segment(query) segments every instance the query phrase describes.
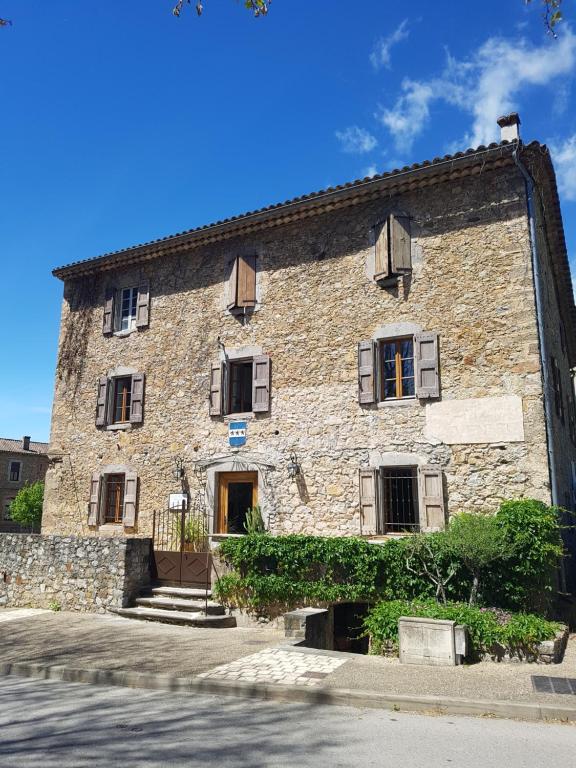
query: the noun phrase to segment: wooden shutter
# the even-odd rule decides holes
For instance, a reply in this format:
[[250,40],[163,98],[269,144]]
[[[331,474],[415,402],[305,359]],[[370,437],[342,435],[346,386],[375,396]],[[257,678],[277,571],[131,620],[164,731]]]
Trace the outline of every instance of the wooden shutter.
[[361,535],[375,535],[378,531],[378,527],[377,523],[378,517],[378,484],[379,474],[377,469],[359,469],[360,518]]
[[256,303],[256,256],[251,255],[249,256],[240,256],[238,259],[238,288],[237,307],[253,307]]
[[376,398],[375,393],[375,371],[376,343],[373,341],[363,341],[358,344],[358,389],[359,403],[364,404],[374,403]]
[[391,269],[392,273],[408,271],[412,270],[411,252],[410,219],[405,216],[398,216],[390,215]]
[[436,398],[440,397],[439,374],[438,335],[436,332],[423,332],[415,335],[414,340],[414,352],[416,375],[416,398]]
[[138,287],[136,319],[136,328],[142,328],[147,327],[149,323],[149,306],[150,298],[149,281],[142,281]]
[[223,411],[222,404],[222,390],[223,368],[222,363],[218,362],[211,365],[210,374],[209,412],[209,415],[213,416],[222,415]]
[[270,409],[270,390],[271,372],[270,357],[267,355],[260,355],[253,358],[253,378],[252,401],[252,408],[253,412],[268,412]]
[[136,517],[137,495],[138,477],[136,472],[127,471],[125,475],[124,500],[123,522],[124,528],[134,528]]
[[232,309],[238,306],[238,259],[236,256],[234,259],[228,262],[228,294],[227,308]]
[[92,476],[90,488],[90,498],[88,508],[88,526],[96,526],[99,522],[101,481],[102,477],[100,473],[94,473]]
[[143,422],[143,407],[145,380],[145,374],[141,373],[137,373],[132,376],[131,389],[130,418],[130,422],[134,424],[141,423]]
[[388,231],[389,227],[388,220],[375,227],[375,255],[374,280],[381,280],[389,277],[389,235]]
[[105,377],[101,377],[98,382],[97,389],[97,394],[96,415],[95,422],[96,426],[106,426],[106,418],[108,394],[108,379]]
[[428,466],[419,466],[420,516],[420,527],[421,531],[428,532],[439,531],[445,529],[445,513],[442,476],[442,471],[436,466]]
[[115,290],[112,288],[107,288],[105,292],[105,298],[103,316],[103,334],[111,334],[114,329],[114,316]]

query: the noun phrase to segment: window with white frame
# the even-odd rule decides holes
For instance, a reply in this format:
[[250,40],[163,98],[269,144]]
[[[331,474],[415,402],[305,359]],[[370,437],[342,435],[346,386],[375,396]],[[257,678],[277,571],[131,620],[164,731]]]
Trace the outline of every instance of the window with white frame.
[[21,462],[13,460],[9,462],[9,469],[8,478],[10,482],[19,482],[21,477]]
[[121,331],[132,330],[136,325],[138,298],[138,287],[128,287],[122,289],[120,293],[120,300],[118,304],[117,330]]

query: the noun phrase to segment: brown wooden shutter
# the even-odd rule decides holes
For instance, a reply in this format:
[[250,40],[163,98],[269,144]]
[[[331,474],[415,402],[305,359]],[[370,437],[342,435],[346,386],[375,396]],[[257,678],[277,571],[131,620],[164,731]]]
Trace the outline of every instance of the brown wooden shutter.
[[96,426],[106,426],[106,418],[108,394],[108,378],[104,377],[101,377],[98,382],[97,389],[97,394],[96,415],[95,422]]
[[238,259],[238,288],[237,307],[253,307],[256,303],[256,256],[250,255],[248,256],[240,256]]
[[103,316],[103,334],[111,334],[114,329],[114,316],[115,290],[112,288],[107,288],[105,292],[105,298]]
[[131,391],[130,416],[130,422],[134,424],[141,423],[143,422],[143,408],[145,381],[145,374],[141,373],[137,373],[132,376]]
[[214,416],[222,415],[223,411],[222,404],[222,393],[223,367],[221,362],[211,364],[210,375],[209,413],[209,415]]
[[361,535],[375,535],[378,531],[378,527],[377,523],[378,517],[378,484],[379,474],[377,469],[359,469],[360,518]]
[[391,269],[392,273],[409,271],[412,269],[411,256],[411,248],[410,219],[405,216],[398,216],[390,215]]
[[138,287],[136,319],[136,328],[142,328],[147,327],[149,323],[149,306],[150,298],[149,281],[142,281]]
[[270,392],[271,370],[270,357],[267,355],[260,355],[253,358],[253,378],[252,401],[252,408],[253,412],[268,412],[270,409]]
[[376,343],[373,341],[363,341],[358,344],[358,389],[359,403],[364,404],[374,403],[376,399],[375,390],[375,371]]
[[438,335],[436,332],[423,332],[415,335],[414,340],[414,353],[416,373],[416,398],[436,398],[440,397],[439,374]]
[[123,524],[125,528],[132,528],[135,526],[136,514],[138,477],[136,472],[128,471],[125,474],[124,501]]
[[442,471],[436,466],[432,466],[428,465],[419,467],[420,515],[420,527],[421,531],[428,532],[443,530],[445,527],[445,510],[442,477]]
[[389,225],[388,220],[375,227],[375,255],[374,280],[381,280],[389,277],[389,235],[388,233]]
[[94,473],[92,476],[90,488],[90,498],[88,508],[88,520],[87,522],[89,526],[96,526],[99,522],[101,481],[102,477],[100,473]]
[[238,258],[236,257],[229,261],[227,267],[228,265],[228,295],[227,308],[232,309],[238,306]]

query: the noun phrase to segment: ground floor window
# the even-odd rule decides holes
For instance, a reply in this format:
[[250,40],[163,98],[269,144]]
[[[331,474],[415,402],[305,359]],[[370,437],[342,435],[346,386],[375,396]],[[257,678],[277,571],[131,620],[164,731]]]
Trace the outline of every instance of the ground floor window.
[[383,518],[380,522],[380,532],[413,532],[419,530],[418,487],[416,467],[403,467],[399,468],[382,468],[381,474],[382,486],[382,506]]
[[104,500],[104,512],[103,517],[105,523],[121,523],[123,518],[125,477],[123,474],[112,474],[105,477]]

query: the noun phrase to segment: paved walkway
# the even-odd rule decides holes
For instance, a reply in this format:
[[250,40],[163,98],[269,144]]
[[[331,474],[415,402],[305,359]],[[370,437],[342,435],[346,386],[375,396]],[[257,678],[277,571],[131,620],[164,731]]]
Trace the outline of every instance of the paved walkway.
[[50,613],[45,609],[37,609],[26,608],[22,609],[18,609],[4,610],[0,611],[0,623],[18,620],[42,614]]

